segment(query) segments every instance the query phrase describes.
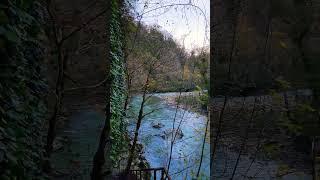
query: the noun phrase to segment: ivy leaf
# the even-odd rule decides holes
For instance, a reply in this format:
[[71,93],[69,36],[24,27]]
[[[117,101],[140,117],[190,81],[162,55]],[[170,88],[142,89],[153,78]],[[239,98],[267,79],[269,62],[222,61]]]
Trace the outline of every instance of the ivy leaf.
[[15,43],[20,43],[20,39],[17,34],[13,31],[8,30],[3,27],[0,27],[0,35],[4,36],[7,40]]
[[34,18],[32,16],[25,12],[20,10],[16,10],[18,11],[16,12],[20,20],[25,23],[29,25],[31,25],[34,20]]

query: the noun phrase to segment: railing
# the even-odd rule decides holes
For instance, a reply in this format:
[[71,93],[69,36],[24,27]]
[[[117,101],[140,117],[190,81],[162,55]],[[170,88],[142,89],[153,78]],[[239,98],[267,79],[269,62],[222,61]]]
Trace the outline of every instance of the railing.
[[[150,180],[152,177],[152,179],[157,180],[157,177],[160,177],[160,180],[171,180],[170,175],[169,177],[168,173],[165,168],[161,167],[163,168],[152,168],[144,169],[130,170],[130,172],[133,176],[134,174],[135,179],[140,180]],[[157,176],[158,174],[158,172],[160,172],[159,176]]]

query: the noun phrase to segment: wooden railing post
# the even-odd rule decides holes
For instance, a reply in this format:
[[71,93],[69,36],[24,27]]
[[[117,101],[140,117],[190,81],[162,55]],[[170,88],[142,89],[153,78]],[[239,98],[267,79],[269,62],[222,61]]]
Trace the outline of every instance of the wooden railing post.
[[164,169],[162,169],[161,172],[161,180],[165,179],[164,178]]
[[140,180],[145,179],[149,179],[152,174],[153,171],[153,174],[154,178],[152,179],[156,180],[157,178],[157,172],[160,171],[161,171],[161,180],[171,180],[171,179],[165,168],[161,167],[163,168],[154,168],[142,169],[130,170],[131,174],[135,176],[135,179]]

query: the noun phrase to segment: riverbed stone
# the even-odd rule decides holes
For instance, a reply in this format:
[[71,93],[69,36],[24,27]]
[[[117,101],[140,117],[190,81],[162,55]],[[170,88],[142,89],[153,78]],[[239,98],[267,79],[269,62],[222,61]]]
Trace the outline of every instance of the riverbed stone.
[[181,129],[180,128],[178,129],[174,129],[174,131],[171,127],[171,129],[166,129],[165,132],[164,130],[162,134],[158,135],[159,136],[163,138],[164,139],[166,139],[172,136],[173,135],[174,137],[176,133],[177,134],[176,137],[176,139],[181,139],[184,135]]
[[159,122],[155,123],[152,123],[152,127],[158,129],[162,128],[163,126],[164,128],[164,124],[163,124]]

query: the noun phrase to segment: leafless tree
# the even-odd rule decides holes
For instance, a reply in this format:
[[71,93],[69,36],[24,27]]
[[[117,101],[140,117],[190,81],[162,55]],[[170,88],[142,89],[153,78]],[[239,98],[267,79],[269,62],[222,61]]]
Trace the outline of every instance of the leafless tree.
[[[69,58],[69,53],[65,45],[66,41],[67,41],[98,18],[106,13],[107,9],[103,9],[100,13],[99,11],[95,16],[89,18],[82,24],[76,27],[74,27],[72,31],[64,35],[63,29],[66,25],[58,21],[57,17],[59,15],[55,8],[55,1],[47,0],[44,5],[45,5],[49,18],[49,26],[46,32],[49,40],[53,44],[52,51],[54,54],[50,57],[57,57],[56,59],[58,67],[56,80],[54,92],[55,100],[53,109],[53,113],[49,119],[49,125],[47,135],[47,139],[45,149],[45,155],[44,170],[48,172],[50,169],[50,160],[51,154],[53,150],[53,143],[56,136],[56,125],[61,113],[62,104],[65,90],[65,79],[70,76],[66,75],[67,62]],[[90,9],[93,4],[87,7],[89,8],[85,8],[84,12]]]

